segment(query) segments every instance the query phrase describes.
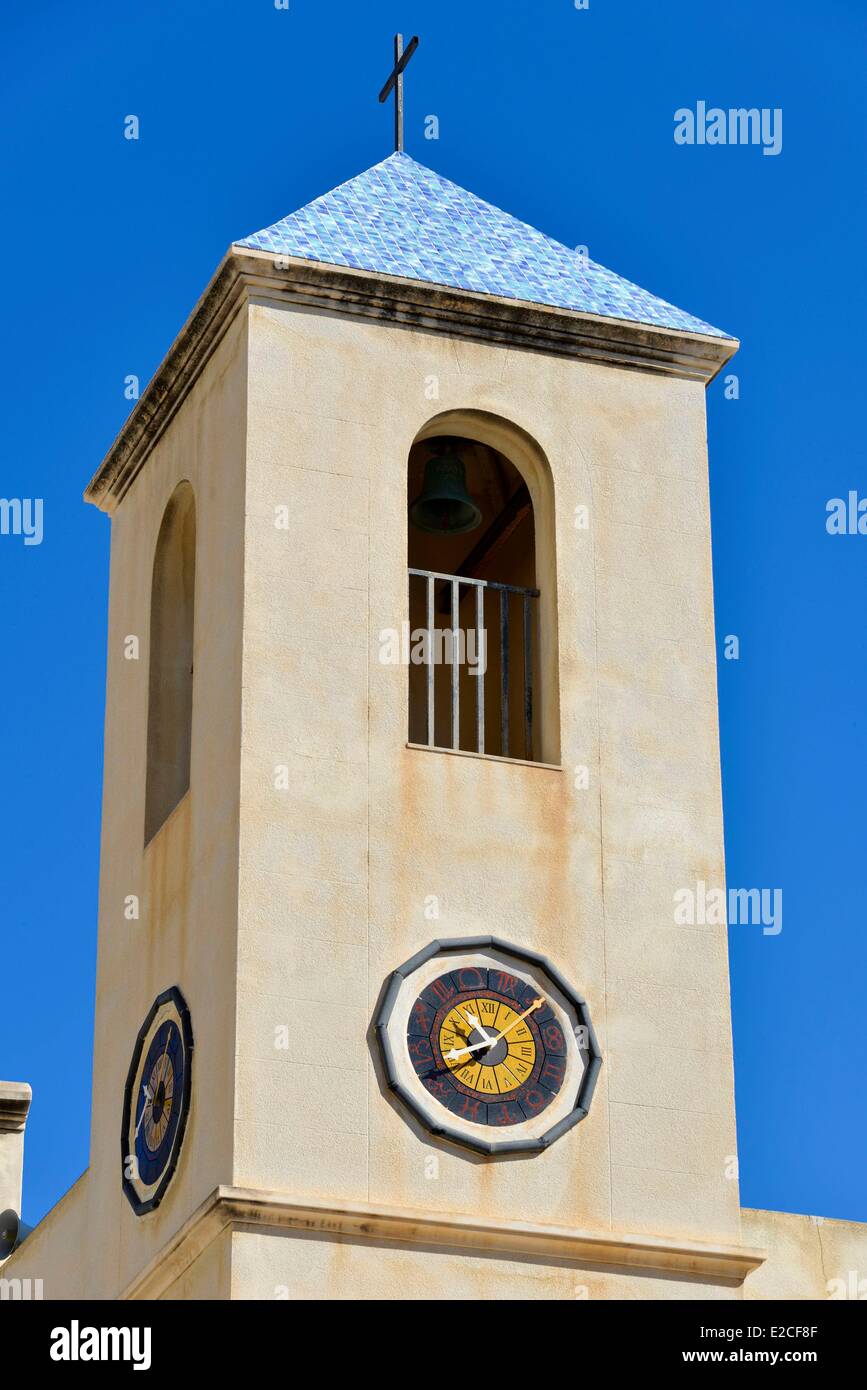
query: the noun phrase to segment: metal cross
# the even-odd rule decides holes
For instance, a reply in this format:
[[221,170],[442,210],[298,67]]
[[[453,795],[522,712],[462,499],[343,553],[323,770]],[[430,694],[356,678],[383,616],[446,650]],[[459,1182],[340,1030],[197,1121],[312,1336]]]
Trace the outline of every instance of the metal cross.
[[403,35],[397,34],[394,40],[394,68],[379,96],[379,102],[384,103],[394,89],[395,93],[395,151],[402,152],[404,148],[404,113],[403,90],[403,73],[420,42],[417,35],[412,38],[405,52],[403,48]]

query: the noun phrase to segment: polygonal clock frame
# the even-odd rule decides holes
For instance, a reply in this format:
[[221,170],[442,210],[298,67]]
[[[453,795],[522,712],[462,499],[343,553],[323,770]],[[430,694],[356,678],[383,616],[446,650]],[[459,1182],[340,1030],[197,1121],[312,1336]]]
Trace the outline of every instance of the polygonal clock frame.
[[[586,1002],[544,955],[490,935],[433,941],[391,974],[373,1025],[388,1088],[431,1135],[488,1156],[537,1153],[546,1149],[588,1114],[602,1058]],[[470,1002],[480,1031],[465,1035],[448,1050],[441,1040],[453,1041],[450,1028]],[[510,1047],[500,1066],[493,1069],[497,1044],[502,1049],[506,1034],[526,1040],[523,1049]],[[491,1079],[491,1067],[502,1079],[496,1100],[478,1094],[475,1085],[498,1086]],[[489,1032],[481,1017],[485,1008],[496,1029],[505,1024],[505,1031]],[[507,1069],[522,1067],[529,1079],[524,1083]],[[490,1067],[485,1080],[469,1082],[471,1076],[483,1077],[482,1060]],[[553,1056],[546,1056],[544,1038],[553,1039]],[[511,1061],[523,1050],[529,1060]]]
[[[179,987],[172,986],[160,994],[154,1001],[136,1037],[124,1091],[121,1140],[122,1184],[123,1190],[134,1212],[140,1216],[154,1210],[161,1202],[175,1171],[181,1152],[190,1106],[192,1076],[193,1036],[189,1009]],[[181,1089],[179,1112],[166,1160],[155,1182],[145,1184],[140,1177],[128,1177],[127,1164],[131,1155],[130,1142],[131,1121],[137,1106],[137,1082],[144,1049],[155,1021],[162,1014],[155,1035],[167,1020],[171,1020],[180,1035],[183,1051],[183,1083]]]

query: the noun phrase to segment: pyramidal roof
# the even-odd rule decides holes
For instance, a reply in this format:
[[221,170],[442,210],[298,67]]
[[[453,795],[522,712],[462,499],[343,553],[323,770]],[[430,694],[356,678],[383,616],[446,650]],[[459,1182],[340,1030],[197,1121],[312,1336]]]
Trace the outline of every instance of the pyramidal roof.
[[400,152],[396,153],[285,218],[235,244],[281,256],[301,258],[522,301],[721,338],[729,335],[682,311],[474,195]]

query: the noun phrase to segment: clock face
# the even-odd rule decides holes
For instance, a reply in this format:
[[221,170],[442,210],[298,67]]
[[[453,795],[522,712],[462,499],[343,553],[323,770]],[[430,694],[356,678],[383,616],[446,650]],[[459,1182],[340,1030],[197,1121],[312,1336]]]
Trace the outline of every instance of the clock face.
[[136,1214],[141,1215],[159,1205],[176,1167],[183,1138],[189,1106],[193,1041],[188,1009],[179,990],[174,987],[157,997],[138,1035],[125,1089],[122,1137],[123,1188]]
[[554,1100],[565,1080],[567,1047],[564,1032],[546,999],[518,977],[501,968],[465,967],[438,976],[417,998],[411,1010],[407,1031],[407,1046],[415,1071],[430,1095],[451,1112],[480,1124],[498,1127],[519,1124],[543,1112]]
[[541,1150],[586,1115],[601,1060],[586,1004],[545,957],[494,938],[472,938],[434,943],[393,973],[375,1026],[389,1083],[406,1108],[433,1133],[486,1154]]

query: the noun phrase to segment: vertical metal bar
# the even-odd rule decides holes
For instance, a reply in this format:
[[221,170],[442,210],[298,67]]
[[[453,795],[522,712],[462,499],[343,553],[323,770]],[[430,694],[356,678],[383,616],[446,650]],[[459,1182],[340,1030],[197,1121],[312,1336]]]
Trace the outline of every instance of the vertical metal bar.
[[404,150],[404,115],[403,92],[403,75],[399,70],[400,60],[403,54],[403,34],[396,34],[394,42],[395,71],[397,74],[395,96],[395,148],[398,153]]
[[533,717],[532,658],[532,621],[531,598],[526,591],[523,595],[523,633],[524,655],[524,710],[525,732],[525,758],[530,762],[533,758],[532,731]]
[[501,588],[500,593],[501,674],[501,756],[509,756],[509,595],[509,591]]
[[451,584],[452,632],[452,643],[451,658],[452,662],[451,681],[451,744],[453,749],[459,749],[459,683],[460,667],[458,659],[459,619],[459,583],[458,579],[453,579]]
[[426,582],[427,586],[426,604],[427,610],[427,624],[428,640],[426,681],[427,685],[427,743],[429,747],[434,747],[435,741],[434,677],[433,652],[434,598],[434,579],[432,575],[428,575]]
[[484,753],[485,730],[484,725],[484,663],[487,657],[486,637],[484,625],[484,586],[480,584],[476,586],[476,627],[477,631],[476,652],[477,663],[476,670],[476,731],[477,753]]

